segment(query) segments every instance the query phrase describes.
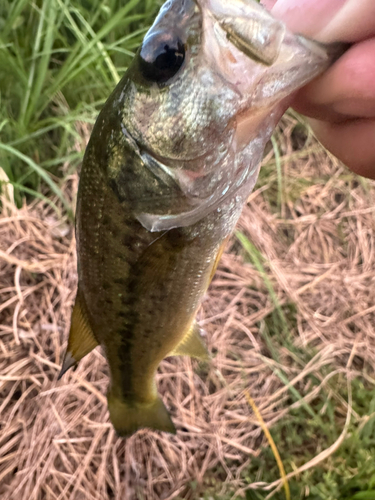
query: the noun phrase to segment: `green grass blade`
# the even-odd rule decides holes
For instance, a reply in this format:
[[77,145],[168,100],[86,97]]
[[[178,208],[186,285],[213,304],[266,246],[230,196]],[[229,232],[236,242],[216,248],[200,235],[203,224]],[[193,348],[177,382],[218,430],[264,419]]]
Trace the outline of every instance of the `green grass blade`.
[[2,32],[2,36],[5,40],[8,36],[8,35],[12,30],[16,21],[20,16],[23,10],[28,4],[30,0],[20,0],[11,2],[9,11],[8,16],[7,22],[4,27]]
[[26,123],[26,114],[28,114],[29,102],[32,90],[38,57],[38,55],[42,41],[42,37],[43,27],[45,16],[48,4],[46,1],[42,3],[42,10],[41,10],[34,44],[33,49],[33,55],[31,65],[29,71],[29,76],[26,90],[22,104],[20,112],[19,121],[24,124]]
[[[92,39],[82,45],[82,41],[76,44],[60,71],[55,80],[48,90],[49,99],[61,88],[74,78],[88,65],[98,58],[98,53],[95,51],[93,55],[89,56],[89,62],[83,61],[86,55],[91,54],[96,44],[100,41],[107,35],[121,22],[123,28],[131,22],[130,16],[126,17],[128,13],[139,3],[139,0],[132,0],[114,14]],[[59,5],[69,19],[70,14],[65,5],[59,0]],[[41,113],[45,105],[38,111],[38,115]]]
[[[112,61],[102,42],[98,40],[96,44],[100,55],[105,62],[112,76],[114,84],[117,84],[120,78],[120,77]],[[91,36],[93,40],[95,37],[95,33],[88,22],[85,19],[77,9],[76,14],[79,19],[80,19],[82,24],[86,29],[86,30]]]
[[45,30],[43,48],[39,54],[34,54],[34,57],[38,57],[39,60],[37,68],[37,73],[34,85],[31,92],[30,99],[25,118],[26,125],[31,120],[36,104],[40,97],[41,92],[46,80],[48,68],[51,56],[51,51],[53,46],[55,26],[57,11],[55,0],[51,0],[48,2],[44,2],[43,5],[48,4],[49,8],[47,13],[42,12],[41,15],[45,16]]
[[12,154],[17,157],[23,161],[37,173],[46,183],[54,194],[56,194],[60,200],[63,204],[68,214],[69,218],[73,219],[73,214],[71,209],[70,204],[63,194],[61,190],[57,185],[51,178],[45,170],[38,165],[30,158],[14,148],[5,144],[0,143],[0,149],[4,150]]
[[266,272],[262,263],[262,255],[258,250],[249,240],[245,235],[237,231],[235,235],[247,253],[256,268],[260,274],[265,284],[271,299],[279,317],[282,327],[283,331],[289,336],[290,335],[289,328],[288,324],[282,309],[276,293],[272,284]]
[[[301,395],[296,389],[290,382],[284,373],[280,370],[274,367],[273,371],[280,379],[287,388],[295,398],[296,400],[300,402],[302,407],[309,413],[311,417],[316,418],[316,414],[312,409],[310,405],[305,401]],[[266,363],[266,358],[263,357],[263,359]]]
[[23,185],[12,181],[4,182],[0,181],[0,193],[1,191],[1,185],[4,185],[9,184],[20,191],[28,194],[35,198],[37,198],[41,200],[53,208],[53,209],[56,213],[58,217],[58,219],[61,219],[62,215],[61,210],[57,207],[55,203],[46,196],[39,192],[27,187]]
[[351,500],[375,500],[375,491],[367,491],[363,492],[359,492],[354,495]]

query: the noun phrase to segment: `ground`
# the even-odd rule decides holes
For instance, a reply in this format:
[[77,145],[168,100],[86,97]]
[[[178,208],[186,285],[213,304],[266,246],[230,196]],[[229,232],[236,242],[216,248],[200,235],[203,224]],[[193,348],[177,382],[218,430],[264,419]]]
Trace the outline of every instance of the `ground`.
[[[109,374],[101,349],[97,349],[57,382],[66,342],[76,286],[76,264],[72,221],[41,199],[17,209],[11,201],[12,191],[3,189],[0,223],[0,498],[37,500],[146,499],[237,499],[285,498],[280,472],[259,420],[250,406],[245,394],[250,393],[279,450],[293,499],[373,499],[375,487],[374,442],[375,402],[374,210],[375,183],[355,176],[321,148],[302,121],[291,114],[284,117],[267,151],[260,179],[246,206],[198,315],[213,361],[204,364],[185,358],[167,358],[158,372],[158,387],[177,427],[177,436],[143,430],[126,440],[117,437],[109,421],[105,397]],[[63,187],[66,198],[74,204],[78,175],[67,175]]]

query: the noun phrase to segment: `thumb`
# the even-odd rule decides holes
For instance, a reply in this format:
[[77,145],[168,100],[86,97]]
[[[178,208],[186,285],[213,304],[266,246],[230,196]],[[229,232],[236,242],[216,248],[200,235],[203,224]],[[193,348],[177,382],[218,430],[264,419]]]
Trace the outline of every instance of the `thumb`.
[[374,34],[375,30],[375,0],[277,0],[276,2],[272,0],[264,0],[264,4],[269,8],[272,7],[271,11],[274,16],[283,20],[291,31],[301,33],[305,35],[327,43],[339,41],[348,42],[354,42],[362,40]]

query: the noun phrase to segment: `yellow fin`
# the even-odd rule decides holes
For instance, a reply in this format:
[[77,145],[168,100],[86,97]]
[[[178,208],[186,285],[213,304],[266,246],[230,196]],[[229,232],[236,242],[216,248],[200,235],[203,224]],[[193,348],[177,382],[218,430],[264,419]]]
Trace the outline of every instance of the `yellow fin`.
[[184,355],[189,356],[203,360],[209,360],[210,356],[207,350],[207,348],[201,336],[201,329],[195,319],[191,327],[183,338],[181,342],[167,355],[172,356]]
[[220,246],[217,254],[211,271],[208,285],[210,284],[216,271],[223,253],[229,238],[230,237],[227,237]]
[[63,363],[58,379],[60,379],[65,372],[80,361],[85,356],[93,350],[98,344],[91,329],[85,309],[82,305],[79,291],[78,289],[76,300],[73,309],[68,344]]
[[108,397],[108,407],[111,421],[118,435],[125,437],[129,436],[138,430],[144,428],[149,428],[154,430],[158,430],[175,434],[176,429],[164,404],[158,396],[149,404],[126,400],[114,397],[109,392]]

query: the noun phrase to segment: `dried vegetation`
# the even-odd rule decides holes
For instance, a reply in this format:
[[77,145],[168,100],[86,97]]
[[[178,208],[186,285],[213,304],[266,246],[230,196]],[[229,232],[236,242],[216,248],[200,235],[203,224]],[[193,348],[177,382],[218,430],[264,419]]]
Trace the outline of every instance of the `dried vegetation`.
[[[300,133],[295,120],[285,117],[279,130],[281,161],[276,167],[272,149],[266,157],[261,182],[250,198],[239,223],[240,236],[232,238],[200,311],[200,322],[206,331],[212,362],[204,365],[184,358],[168,358],[162,363],[158,376],[158,386],[178,428],[177,437],[142,430],[127,440],[117,438],[109,422],[105,396],[109,373],[99,348],[81,362],[77,370],[56,381],[66,342],[76,283],[73,231],[70,224],[57,218],[55,212],[41,200],[18,210],[4,198],[0,226],[0,498],[37,500],[146,499],[197,499],[211,492],[221,498],[242,495],[247,488],[271,490],[281,486],[277,476],[273,484],[265,484],[260,472],[249,479],[246,473],[266,442],[258,421],[246,401],[244,390],[250,391],[269,429],[298,408],[307,407],[306,427],[315,402],[324,398],[335,401],[337,427],[344,433],[326,445],[326,449],[314,449],[314,442],[307,443],[318,458],[304,466],[309,468],[333,453],[344,438],[349,420],[361,420],[350,404],[350,381],[356,378],[374,386],[375,346],[374,264],[375,260],[374,183],[357,179],[323,151],[312,138]],[[349,383],[348,399],[337,394],[331,382],[338,376]],[[76,192],[76,176],[66,180],[66,196]],[[282,185],[276,174],[277,167],[282,170]],[[324,417],[324,405],[318,414]],[[306,148],[299,150],[301,140]]]

